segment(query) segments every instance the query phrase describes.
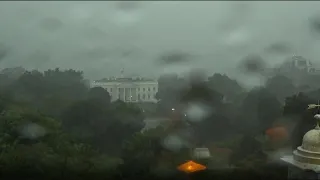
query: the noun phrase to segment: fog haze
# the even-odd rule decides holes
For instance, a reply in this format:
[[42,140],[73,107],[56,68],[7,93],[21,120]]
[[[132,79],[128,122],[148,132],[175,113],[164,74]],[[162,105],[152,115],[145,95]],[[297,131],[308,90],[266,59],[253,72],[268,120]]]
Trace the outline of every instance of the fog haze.
[[[79,69],[83,70],[88,78],[95,79],[119,74],[121,68],[125,68],[125,75],[157,76],[163,72],[174,71],[183,71],[191,67],[198,67],[206,69],[211,75],[215,72],[225,72],[232,76],[237,75],[236,64],[245,56],[249,54],[259,54],[270,64],[281,62],[285,57],[294,54],[298,54],[310,59],[315,62],[319,61],[319,34],[313,30],[309,19],[317,16],[320,9],[320,2],[244,2],[221,2],[217,1],[207,2],[137,2],[129,4],[120,4],[116,2],[30,2],[0,2],[0,41],[1,47],[6,49],[6,54],[1,60],[1,67],[23,66],[29,69],[38,69],[42,70],[54,67]],[[187,64],[170,67],[160,66],[156,61],[160,55],[170,51],[181,51],[195,56]],[[265,50],[278,43],[287,45],[287,50],[275,53]]]

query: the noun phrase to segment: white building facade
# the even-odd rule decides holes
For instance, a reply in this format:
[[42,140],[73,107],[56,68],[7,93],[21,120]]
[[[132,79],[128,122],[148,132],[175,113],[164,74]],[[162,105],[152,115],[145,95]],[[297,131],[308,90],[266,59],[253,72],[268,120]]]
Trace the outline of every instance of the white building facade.
[[301,56],[292,56],[284,61],[283,63],[277,66],[270,68],[266,68],[262,74],[268,77],[271,77],[277,74],[287,75],[288,76],[292,77],[299,76],[307,74],[313,75],[317,75],[320,74],[320,67],[319,67],[315,65],[309,60],[306,59]]
[[315,66],[311,61],[301,56],[294,56],[290,58],[289,58],[282,64],[278,70],[284,72],[303,72],[309,74],[319,74],[320,72],[320,71],[319,67]]
[[156,94],[158,91],[158,83],[156,80],[140,78],[126,78],[122,77],[124,78],[107,78],[100,80],[91,82],[91,87],[101,87],[107,90],[109,93],[111,97],[111,101],[121,100],[125,102],[157,102],[157,99],[155,98]]

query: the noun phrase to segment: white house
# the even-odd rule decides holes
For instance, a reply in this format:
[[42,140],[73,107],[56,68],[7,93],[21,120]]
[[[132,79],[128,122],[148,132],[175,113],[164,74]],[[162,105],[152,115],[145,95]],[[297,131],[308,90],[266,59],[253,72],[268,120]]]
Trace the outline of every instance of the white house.
[[125,102],[157,102],[155,96],[158,91],[158,84],[157,80],[147,79],[138,77],[136,78],[124,78],[126,77],[117,78],[111,77],[113,78],[105,78],[101,80],[91,82],[91,87],[101,87],[107,90],[109,93],[111,97],[111,101],[114,101],[119,99]]

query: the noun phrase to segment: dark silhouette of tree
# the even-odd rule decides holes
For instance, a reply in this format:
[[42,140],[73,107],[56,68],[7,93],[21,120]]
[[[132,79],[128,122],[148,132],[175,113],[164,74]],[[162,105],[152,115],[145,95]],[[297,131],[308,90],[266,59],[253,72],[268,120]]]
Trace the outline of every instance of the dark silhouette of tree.
[[62,109],[66,107],[74,102],[85,98],[87,94],[88,90],[83,81],[82,72],[73,70],[72,69],[63,71],[57,69],[44,71],[44,73],[37,71],[30,71],[26,72],[7,88],[8,91],[11,91],[16,100],[23,101],[27,102],[34,107],[51,116],[58,117],[61,113]]
[[208,78],[208,86],[215,90],[216,91],[222,94],[229,99],[234,100],[238,95],[244,91],[244,89],[240,86],[236,80],[233,80],[228,77],[228,76],[217,73],[212,76]]
[[315,120],[313,116],[317,113],[318,113],[318,108],[307,110],[308,106],[308,104],[314,103],[316,105],[317,101],[311,99],[307,96],[301,93],[298,94],[287,98],[286,101],[283,111],[284,115],[292,119],[292,121],[296,124],[293,131],[291,136],[291,140],[292,148],[295,149],[302,144],[302,139],[305,133],[314,128],[316,124]]
[[102,150],[109,153],[116,154],[120,151],[117,150],[120,149],[123,141],[128,138],[135,133],[140,131],[144,126],[143,120],[144,118],[142,113],[140,109],[136,106],[119,101],[113,103],[109,106],[101,106],[101,103],[97,103],[97,101],[93,99],[89,99],[74,103],[73,105],[66,109],[62,116],[63,125],[66,131],[71,133],[79,142],[89,143]]
[[106,106],[106,105],[110,104],[111,98],[110,93],[109,95],[108,91],[101,87],[93,87],[95,88],[91,88],[88,93],[88,99],[94,100],[98,102],[96,103],[101,103],[102,106]]
[[285,76],[281,75],[277,75],[267,80],[266,85],[266,89],[267,87],[268,91],[276,95],[280,101],[284,101],[287,96],[291,96],[292,95],[296,92],[296,88],[293,83],[293,81],[289,78]]
[[161,116],[166,115],[169,113],[171,113],[171,109],[176,107],[179,102],[180,94],[181,91],[186,88],[186,83],[184,79],[178,77],[178,75],[174,74],[167,74],[169,75],[164,75],[159,78],[158,81],[158,91],[156,95],[156,97],[159,101],[157,105],[157,111]]
[[250,167],[250,163],[251,164],[253,164],[251,168],[255,166],[256,165],[261,165],[265,161],[267,157],[263,154],[261,145],[253,136],[246,134],[242,139],[238,147],[231,156],[229,161],[231,165],[240,166]]
[[275,96],[263,88],[264,89],[254,89],[249,92],[247,96],[244,100],[241,107],[240,116],[240,123],[244,132],[249,131],[253,133],[259,133],[265,130],[270,127],[275,120],[281,115],[281,105]]
[[209,105],[217,106],[221,105],[223,97],[223,95],[217,92],[209,87],[206,82],[196,82],[192,84],[191,83],[190,88],[184,89],[181,93],[181,102],[185,103],[192,102],[200,102]]

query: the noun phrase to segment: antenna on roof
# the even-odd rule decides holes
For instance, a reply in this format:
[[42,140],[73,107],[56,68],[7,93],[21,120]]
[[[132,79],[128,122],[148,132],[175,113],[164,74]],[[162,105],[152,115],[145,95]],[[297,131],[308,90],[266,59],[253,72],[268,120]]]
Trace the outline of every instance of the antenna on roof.
[[320,108],[320,102],[319,99],[317,104],[309,104],[308,106],[308,110],[312,109],[317,108],[317,112],[318,111],[316,115],[315,116],[314,115],[315,119],[317,119],[317,124],[316,129],[320,129],[320,116],[319,112]]
[[121,75],[119,76],[122,78],[124,78],[124,68],[122,68],[120,72]]

